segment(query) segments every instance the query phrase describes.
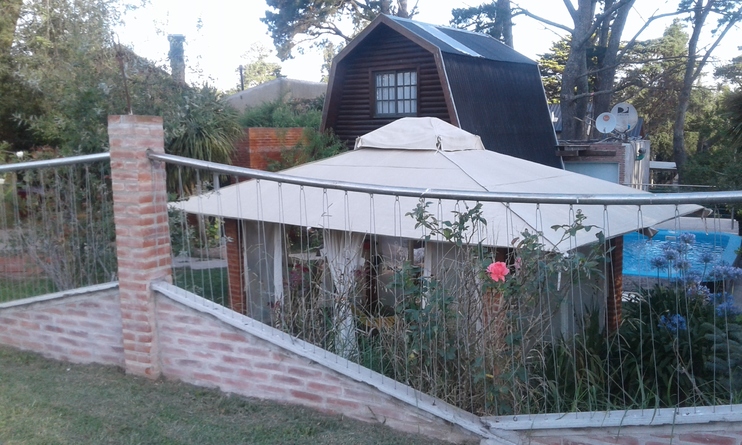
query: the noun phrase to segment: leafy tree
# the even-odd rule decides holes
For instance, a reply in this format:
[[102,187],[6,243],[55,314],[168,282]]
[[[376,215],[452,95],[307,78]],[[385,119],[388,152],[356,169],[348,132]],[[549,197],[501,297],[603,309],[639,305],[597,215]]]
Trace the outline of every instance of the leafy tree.
[[[280,59],[285,60],[292,57],[292,51],[298,42],[315,40],[321,37],[339,37],[346,43],[350,41],[354,35],[368,23],[380,14],[386,14],[406,18],[414,16],[416,8],[408,9],[408,0],[266,0],[267,6],[272,9],[265,12],[265,17],[261,19],[268,26]],[[342,21],[352,24],[352,29],[346,29]],[[326,43],[327,39],[322,39],[319,44]]]
[[478,6],[463,8],[456,8],[452,10],[453,19],[451,21],[452,25],[458,27],[471,30],[477,32],[488,34],[513,48],[512,20],[513,14],[511,8],[510,0],[497,0],[490,3],[485,3]]
[[738,149],[742,149],[742,89],[739,89],[727,97],[725,104],[726,112],[726,116],[729,120],[729,133],[733,143]]
[[[703,116],[697,120],[703,123],[712,121],[717,123],[716,127],[722,129],[713,136],[715,144],[709,143],[705,149],[698,150],[690,155],[687,162],[683,167],[682,173],[683,181],[690,184],[710,185],[722,190],[742,190],[742,91],[732,92],[727,91],[722,93],[722,99],[718,101],[719,105],[712,116]],[[692,129],[699,124],[690,119],[688,127]]]
[[[215,91],[209,88],[195,89],[176,82],[162,69],[115,43],[112,38],[113,25],[119,22],[119,10],[128,7],[117,0],[34,0],[25,2],[20,10],[10,56],[0,62],[0,75],[9,82],[0,83],[0,91],[19,100],[10,102],[0,101],[0,138],[13,145],[12,150],[27,150],[45,146],[55,147],[61,155],[93,153],[105,150],[107,145],[107,115],[124,113],[130,108],[137,114],[163,115],[165,123],[166,137],[170,152],[225,162],[221,137],[235,134],[234,128],[238,128],[235,115],[220,103]],[[188,146],[182,139],[196,143],[198,137],[212,141],[212,154],[201,145]]]
[[[685,145],[685,123],[694,83],[698,79],[710,56],[729,30],[735,26],[742,18],[742,3],[735,0],[681,0],[678,10],[687,13],[691,31],[689,39],[682,86],[679,92],[679,98],[675,116],[673,131],[673,156],[682,178],[682,168],[687,159],[687,153]],[[699,52],[698,44],[702,31],[710,16],[715,16],[717,20],[715,31],[716,39],[705,51]]]
[[17,91],[16,95],[30,100],[17,102],[3,109],[2,121],[7,124],[19,125],[27,137],[17,142],[23,142],[23,149],[44,145],[59,147],[63,154],[99,152],[107,141],[105,130],[106,117],[114,107],[122,103],[123,97],[116,86],[118,74],[110,31],[118,19],[114,0],[106,0],[70,2],[62,0],[24,2],[19,15],[10,56],[5,65],[10,82]]
[[0,0],[0,56],[7,56],[12,45],[14,33],[17,21],[20,15],[20,10],[24,0]]
[[623,56],[624,65],[620,71],[619,90],[616,94],[616,100],[630,102],[635,106],[639,114],[644,117],[644,131],[650,137],[654,159],[668,161],[672,159],[672,125],[678,100],[678,92],[682,86],[683,64],[688,38],[680,21],[676,19],[664,32],[662,37],[648,40],[635,42],[632,49]]
[[558,104],[562,85],[562,76],[569,54],[569,38],[565,37],[553,43],[548,52],[541,55],[538,61],[541,76],[548,102],[554,104]]
[[281,75],[281,65],[277,63],[268,60],[271,55],[271,50],[260,43],[254,43],[245,54],[246,62],[242,67],[243,69],[242,74],[245,88],[251,88],[261,84],[275,79]]
[[720,78],[734,85],[739,88],[742,87],[742,55],[732,58],[731,63],[716,68],[714,75],[718,78]]
[[343,49],[344,44],[336,45],[328,40],[328,41],[322,44],[323,50],[323,64],[321,70],[322,71],[321,82],[329,83],[329,80],[332,67],[332,62],[335,56]]

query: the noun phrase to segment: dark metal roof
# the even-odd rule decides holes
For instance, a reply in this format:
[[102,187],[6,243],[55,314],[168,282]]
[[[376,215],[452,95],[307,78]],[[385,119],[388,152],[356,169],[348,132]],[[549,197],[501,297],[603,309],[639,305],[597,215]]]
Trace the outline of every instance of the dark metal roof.
[[536,62],[526,57],[494,38],[488,35],[455,28],[434,25],[391,16],[385,16],[416,35],[439,48],[441,52],[498,61],[536,65]]
[[555,154],[557,143],[537,66],[490,60],[484,60],[453,54],[444,54],[444,61],[461,128],[472,133],[480,135],[485,147],[490,150],[554,167],[561,168],[561,162]]

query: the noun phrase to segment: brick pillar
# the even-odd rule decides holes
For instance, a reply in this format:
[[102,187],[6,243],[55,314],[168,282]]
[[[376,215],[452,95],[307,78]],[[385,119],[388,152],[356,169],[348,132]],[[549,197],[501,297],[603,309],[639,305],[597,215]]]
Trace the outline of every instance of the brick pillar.
[[158,280],[172,281],[171,274],[172,268],[167,209],[167,197],[165,185],[165,164],[150,162],[146,154],[147,149],[160,153],[164,153],[164,135],[161,117],[124,115],[120,116],[109,116],[108,129],[110,145],[112,188],[113,192],[120,300],[123,329],[123,340],[126,373],[156,378],[160,375],[154,312],[154,298],[150,286],[151,282]]
[[246,315],[246,298],[243,277],[244,277],[242,251],[242,233],[239,220],[231,219],[225,219],[224,223],[225,231],[225,235],[228,239],[227,246],[228,281],[230,309]]

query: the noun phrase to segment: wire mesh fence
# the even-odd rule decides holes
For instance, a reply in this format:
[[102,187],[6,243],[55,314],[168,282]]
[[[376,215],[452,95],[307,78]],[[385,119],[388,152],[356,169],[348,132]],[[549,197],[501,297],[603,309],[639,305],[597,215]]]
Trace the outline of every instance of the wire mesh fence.
[[[678,195],[675,203],[665,196],[659,204],[650,203],[651,195],[623,197],[537,197],[457,193],[368,187],[210,166],[188,177],[199,177],[199,194],[190,195],[175,189],[170,214],[177,282],[217,302],[402,383],[480,415],[514,415],[623,409],[730,405],[738,404],[742,388],[742,320],[738,307],[740,270],[734,267],[740,240],[728,223],[715,217],[726,201],[739,203],[742,193]],[[705,205],[712,213],[704,218],[683,216],[700,209],[691,202]]]
[[[672,196],[541,196],[384,188],[256,172],[161,156],[161,160],[174,161],[169,217],[173,258],[173,278],[176,285],[265,323],[376,372],[479,415],[514,415],[624,409],[736,405],[742,393],[742,325],[739,284],[742,272],[735,267],[741,242],[728,220],[717,219],[727,203],[739,206],[742,193],[700,193]],[[0,207],[0,302],[116,280],[115,235],[107,155],[62,160],[1,166],[3,203]],[[704,205],[711,213],[705,218],[683,216],[702,209],[693,202]]]
[[0,189],[3,199],[0,211],[0,302],[67,290],[116,280],[116,255],[112,200],[107,155],[95,155],[57,160],[29,162],[0,166]]
[[110,169],[107,154],[54,160],[29,162],[0,166],[2,202],[0,206],[0,302],[2,302],[113,281],[116,277],[115,237],[112,200],[109,175]]

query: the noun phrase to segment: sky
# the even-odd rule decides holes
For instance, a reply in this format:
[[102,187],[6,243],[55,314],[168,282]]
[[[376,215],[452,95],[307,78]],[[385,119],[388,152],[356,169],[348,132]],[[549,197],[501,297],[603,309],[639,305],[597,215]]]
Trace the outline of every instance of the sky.
[[[167,66],[168,34],[182,34],[186,36],[185,55],[188,68],[186,81],[198,84],[206,82],[222,90],[234,89],[239,83],[238,65],[247,63],[245,55],[253,44],[258,43],[272,50],[273,46],[267,27],[260,20],[265,14],[267,7],[263,0],[210,0],[206,2],[175,0],[151,0],[146,6],[126,15],[124,25],[117,30],[120,42],[129,45],[140,55]],[[565,34],[563,30],[543,25],[533,19],[521,16],[514,19],[514,49],[535,60],[550,49],[551,44]],[[283,74],[291,78],[320,81],[322,58],[319,50],[307,46],[301,54],[297,54],[295,58],[281,63]],[[419,13],[413,19],[438,25],[448,25],[452,8],[479,5],[481,0],[418,0]],[[623,37],[626,41],[633,36],[653,13],[673,10],[678,0],[638,0],[629,18]],[[570,19],[562,0],[521,0],[515,3],[535,13],[558,23],[571,24]],[[742,44],[742,28],[738,25],[714,52],[716,64],[722,64],[741,53],[737,46]],[[655,21],[642,35],[641,39],[659,37],[669,21]],[[706,35],[702,43],[707,44],[711,41]]]

